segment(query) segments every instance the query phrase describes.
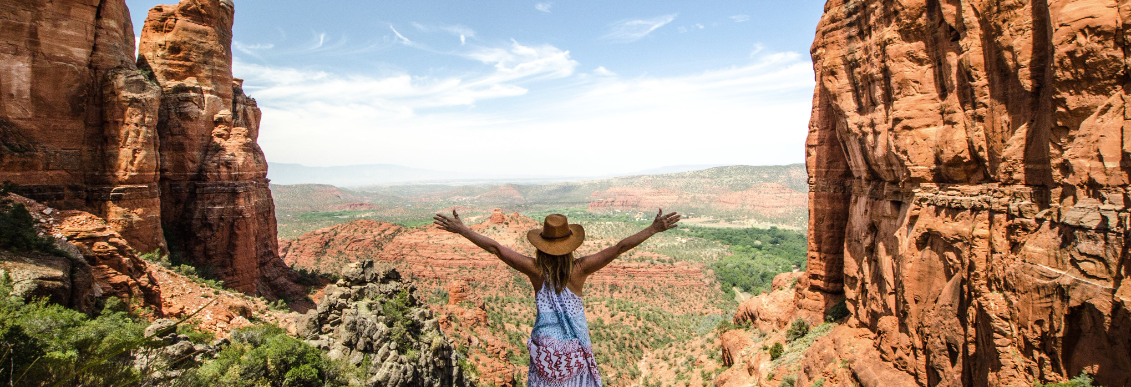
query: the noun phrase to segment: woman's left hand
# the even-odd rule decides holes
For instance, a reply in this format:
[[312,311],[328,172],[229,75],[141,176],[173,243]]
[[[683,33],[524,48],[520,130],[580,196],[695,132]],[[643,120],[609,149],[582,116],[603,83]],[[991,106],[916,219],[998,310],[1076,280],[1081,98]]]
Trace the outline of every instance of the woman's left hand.
[[675,212],[672,212],[666,215],[662,213],[662,209],[660,209],[650,227],[657,233],[669,230],[676,227],[677,222],[680,220],[680,215]]
[[434,223],[439,229],[455,233],[462,234],[463,231],[469,229],[461,220],[457,212],[453,208],[452,214],[452,218],[438,213],[433,217]]

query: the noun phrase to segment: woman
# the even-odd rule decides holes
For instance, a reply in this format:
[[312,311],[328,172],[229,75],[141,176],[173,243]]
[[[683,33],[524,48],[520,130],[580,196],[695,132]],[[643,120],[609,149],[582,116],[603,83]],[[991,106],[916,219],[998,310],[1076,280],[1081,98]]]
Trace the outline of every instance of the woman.
[[601,379],[593,354],[581,297],[586,279],[622,254],[639,245],[653,235],[674,228],[681,217],[674,212],[664,215],[661,208],[650,226],[610,247],[591,255],[575,259],[572,252],[581,245],[585,236],[583,226],[569,223],[564,215],[554,214],[547,216],[541,229],[530,230],[527,235],[529,241],[537,250],[535,258],[525,256],[465,226],[454,209],[451,217],[436,213],[434,224],[443,230],[459,234],[485,250],[495,255],[506,264],[529,278],[535,291],[537,315],[528,345],[530,357],[529,386],[601,386]]

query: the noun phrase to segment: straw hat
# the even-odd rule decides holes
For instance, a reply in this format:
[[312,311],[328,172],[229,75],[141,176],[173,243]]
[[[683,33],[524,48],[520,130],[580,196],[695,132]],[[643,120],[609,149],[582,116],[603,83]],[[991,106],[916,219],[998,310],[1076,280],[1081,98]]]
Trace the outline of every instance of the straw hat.
[[585,237],[585,232],[582,226],[578,224],[568,224],[567,218],[563,215],[559,214],[551,214],[546,217],[542,229],[534,229],[529,231],[527,236],[530,243],[543,252],[553,255],[564,255],[570,253],[581,245]]

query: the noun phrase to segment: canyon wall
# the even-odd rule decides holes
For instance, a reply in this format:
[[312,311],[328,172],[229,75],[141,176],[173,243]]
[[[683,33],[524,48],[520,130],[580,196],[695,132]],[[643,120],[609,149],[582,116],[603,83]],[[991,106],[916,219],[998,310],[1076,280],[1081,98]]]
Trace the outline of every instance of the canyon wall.
[[87,211],[105,219],[123,238],[140,251],[168,250],[216,275],[234,289],[271,298],[303,294],[293,283],[293,275],[278,257],[273,205],[266,179],[266,161],[256,143],[260,114],[254,100],[243,94],[239,80],[232,78],[231,29],[234,12],[231,0],[185,0],[178,6],[158,6],[151,11],[141,38],[141,59],[135,58],[135,40],[129,12],[123,0],[71,0],[51,2],[16,0],[0,3],[0,149],[0,180],[20,184],[19,193],[54,207]]
[[806,290],[833,297],[842,292],[853,315],[850,323],[876,334],[875,346],[882,358],[923,385],[1030,385],[1034,381],[1060,381],[1087,371],[1102,385],[1131,385],[1131,288],[1128,252],[1128,174],[1131,170],[1131,112],[1126,105],[1131,89],[1127,55],[1131,0],[1028,1],[884,0],[829,0],[811,48],[817,80],[806,154],[810,181],[810,241]]

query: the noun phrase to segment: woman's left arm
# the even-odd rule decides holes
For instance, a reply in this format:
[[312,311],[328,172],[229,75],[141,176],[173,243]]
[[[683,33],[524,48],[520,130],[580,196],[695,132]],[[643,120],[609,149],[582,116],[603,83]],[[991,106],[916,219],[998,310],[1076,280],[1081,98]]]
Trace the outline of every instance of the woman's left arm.
[[452,218],[439,213],[434,216],[434,223],[439,229],[459,234],[481,248],[497,257],[509,266],[533,279],[538,273],[533,258],[521,254],[505,246],[490,238],[472,230],[462,222],[457,212],[453,209]]

